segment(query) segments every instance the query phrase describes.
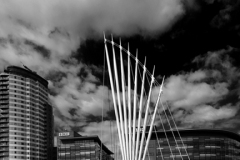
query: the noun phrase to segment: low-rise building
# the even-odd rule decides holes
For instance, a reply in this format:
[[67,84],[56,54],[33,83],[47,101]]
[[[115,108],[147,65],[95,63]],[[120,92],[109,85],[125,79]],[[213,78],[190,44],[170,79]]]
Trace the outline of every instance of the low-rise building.
[[223,130],[205,129],[182,129],[180,130],[169,130],[165,132],[161,131],[153,132],[151,138],[148,148],[148,152],[145,159],[149,160],[240,160],[240,135],[232,132]]
[[[111,160],[113,159],[111,155],[113,154],[101,141],[98,136],[83,136],[77,133],[72,131],[70,132],[64,131],[66,132],[59,132],[57,138],[57,159],[60,160],[75,160],[79,159],[92,160]],[[102,149],[102,155],[101,152],[101,147]]]

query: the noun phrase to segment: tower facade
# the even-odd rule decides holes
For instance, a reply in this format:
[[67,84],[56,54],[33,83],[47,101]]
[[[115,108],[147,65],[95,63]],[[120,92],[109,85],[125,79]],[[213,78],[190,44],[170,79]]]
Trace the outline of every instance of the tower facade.
[[10,160],[14,159],[23,160],[45,160],[47,159],[52,160],[51,155],[53,144],[53,118],[52,107],[49,103],[48,98],[48,82],[37,74],[26,67],[26,69],[20,67],[14,66],[8,66],[0,76],[0,160]]

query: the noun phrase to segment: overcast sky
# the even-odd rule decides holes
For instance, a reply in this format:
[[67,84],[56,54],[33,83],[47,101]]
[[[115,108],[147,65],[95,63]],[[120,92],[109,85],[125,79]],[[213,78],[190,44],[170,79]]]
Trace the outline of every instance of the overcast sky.
[[[104,129],[103,141],[109,144],[110,121],[113,113],[107,104],[109,97],[109,88],[103,85],[102,79],[104,46],[103,41],[103,31],[108,36],[112,33],[116,41],[121,37],[123,46],[127,47],[129,42],[131,52],[135,53],[137,48],[141,62],[147,56],[147,66],[150,70],[156,64],[156,77],[166,76],[163,99],[168,100],[174,116],[178,123],[179,127],[190,128],[204,127],[217,128],[240,132],[240,116],[239,112],[240,102],[240,68],[240,1],[234,0],[86,0],[47,0],[35,1],[29,0],[19,1],[9,0],[0,2],[0,70],[9,65],[19,65],[24,64],[48,80],[50,93],[49,98],[54,108],[55,122],[55,130],[58,131],[64,128],[79,131],[83,134],[100,134],[100,128]],[[104,101],[104,121],[101,123],[101,109]],[[113,120],[112,129],[116,125]]]

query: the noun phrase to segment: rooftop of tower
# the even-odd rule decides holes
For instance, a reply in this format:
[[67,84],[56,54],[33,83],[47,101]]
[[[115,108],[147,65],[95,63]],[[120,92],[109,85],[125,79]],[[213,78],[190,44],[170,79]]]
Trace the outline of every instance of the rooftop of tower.
[[17,66],[11,66],[13,65],[9,66],[6,68],[4,70],[5,73],[9,73],[19,75],[33,79],[40,82],[41,83],[46,87],[48,86],[48,81],[43,78],[40,76],[35,72],[31,70],[25,66],[24,67],[24,68]]

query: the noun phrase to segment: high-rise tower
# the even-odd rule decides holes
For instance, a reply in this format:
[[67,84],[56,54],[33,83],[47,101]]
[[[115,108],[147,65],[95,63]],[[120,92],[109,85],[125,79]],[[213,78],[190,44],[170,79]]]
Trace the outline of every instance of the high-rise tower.
[[48,98],[48,82],[36,73],[24,66],[25,69],[20,67],[14,66],[8,66],[0,76],[0,160],[10,160],[15,159],[22,160],[20,159],[29,160],[51,160],[51,154],[53,143],[53,118],[52,107],[49,103]]

